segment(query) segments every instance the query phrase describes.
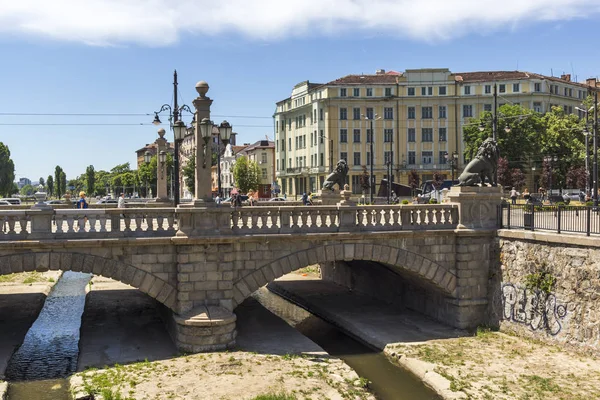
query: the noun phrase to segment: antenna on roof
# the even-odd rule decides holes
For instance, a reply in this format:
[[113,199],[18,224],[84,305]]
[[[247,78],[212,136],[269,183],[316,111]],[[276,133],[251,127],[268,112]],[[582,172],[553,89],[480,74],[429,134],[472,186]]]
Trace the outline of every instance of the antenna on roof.
[[553,70],[551,67],[551,77],[553,77]]

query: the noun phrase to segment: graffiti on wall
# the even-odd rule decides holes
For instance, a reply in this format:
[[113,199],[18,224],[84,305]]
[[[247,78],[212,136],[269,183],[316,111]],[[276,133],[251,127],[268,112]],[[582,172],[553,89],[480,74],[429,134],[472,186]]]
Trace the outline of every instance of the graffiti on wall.
[[561,331],[564,320],[567,314],[567,305],[558,302],[555,295],[551,293],[550,294],[540,291],[532,291],[507,283],[502,286],[503,319],[522,324],[528,325],[533,331],[544,330],[552,335],[556,335]]

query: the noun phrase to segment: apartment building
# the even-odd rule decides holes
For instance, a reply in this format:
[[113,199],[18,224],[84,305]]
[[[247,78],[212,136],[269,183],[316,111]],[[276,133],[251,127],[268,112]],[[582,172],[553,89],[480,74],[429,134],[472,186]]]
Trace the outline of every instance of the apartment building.
[[454,152],[459,154],[457,169],[461,170],[465,163],[462,128],[483,112],[493,110],[493,86],[497,84],[498,104],[518,104],[541,113],[547,112],[553,106],[561,106],[569,113],[578,113],[576,109],[587,95],[591,82],[582,83],[572,82],[570,75],[563,75],[559,78],[521,71],[452,72],[448,69],[411,69],[401,72],[379,70],[373,75],[349,75],[324,84],[317,84],[306,81],[297,84],[292,90],[291,96],[276,103],[274,118],[276,167],[276,177],[283,193],[295,195],[320,189],[326,176],[340,159],[345,159],[350,167],[348,183],[354,193],[360,193],[360,176],[365,165],[370,169],[372,156],[375,185],[387,177],[388,165],[392,165],[391,180],[408,185],[408,173],[415,169],[422,180],[432,179],[435,172],[450,177],[451,169],[446,157]]
[[256,142],[248,145],[239,151],[235,156],[246,156],[249,160],[257,163],[261,173],[259,181],[258,194],[260,198],[267,198],[271,197],[271,191],[275,178],[275,144],[273,141],[265,140],[260,140]]

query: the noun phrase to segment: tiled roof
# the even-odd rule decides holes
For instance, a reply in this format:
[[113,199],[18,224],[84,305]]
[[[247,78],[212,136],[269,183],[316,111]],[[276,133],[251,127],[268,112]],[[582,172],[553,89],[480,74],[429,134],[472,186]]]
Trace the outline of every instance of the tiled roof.
[[587,86],[581,83],[575,82],[557,77],[552,77],[524,71],[482,71],[478,72],[459,72],[453,74],[457,82],[488,82],[495,81],[514,80],[537,79],[543,79],[585,87]]
[[390,74],[375,74],[373,75],[348,75],[330,82],[325,85],[358,84],[396,84],[398,75]]
[[[272,141],[260,140],[250,145],[244,147],[242,151],[246,152],[259,148],[274,148],[276,144]],[[265,146],[265,141],[269,145]]]

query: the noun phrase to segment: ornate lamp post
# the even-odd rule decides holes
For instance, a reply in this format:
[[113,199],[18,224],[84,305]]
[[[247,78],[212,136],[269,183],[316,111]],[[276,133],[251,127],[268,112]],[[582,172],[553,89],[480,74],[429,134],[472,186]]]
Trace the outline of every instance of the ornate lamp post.
[[[174,103],[172,108],[168,103],[163,105],[158,112],[155,112],[155,117],[152,124],[159,125],[162,123],[158,114],[164,111],[169,111],[169,122],[173,121],[171,127],[174,132],[174,155],[173,159],[174,169],[174,205],[177,206],[180,200],[180,184],[179,161],[179,146],[185,135],[187,128],[183,122],[179,120],[180,115],[182,111],[186,111],[194,115],[194,112],[186,105],[178,106],[178,93],[177,88],[178,84],[177,79],[177,73],[175,69],[173,87],[174,85],[173,99]],[[192,126],[196,122],[192,119]]]
[[232,127],[225,119],[219,126],[219,131],[217,151],[217,159],[218,181],[218,196],[222,196],[221,171],[220,160],[221,156],[220,143],[221,140],[226,147],[229,142],[232,131]]
[[[151,161],[151,156],[152,158],[151,152],[147,150],[144,154],[144,161],[147,166]],[[147,175],[144,180],[145,186],[145,197],[148,198],[148,186]]]

